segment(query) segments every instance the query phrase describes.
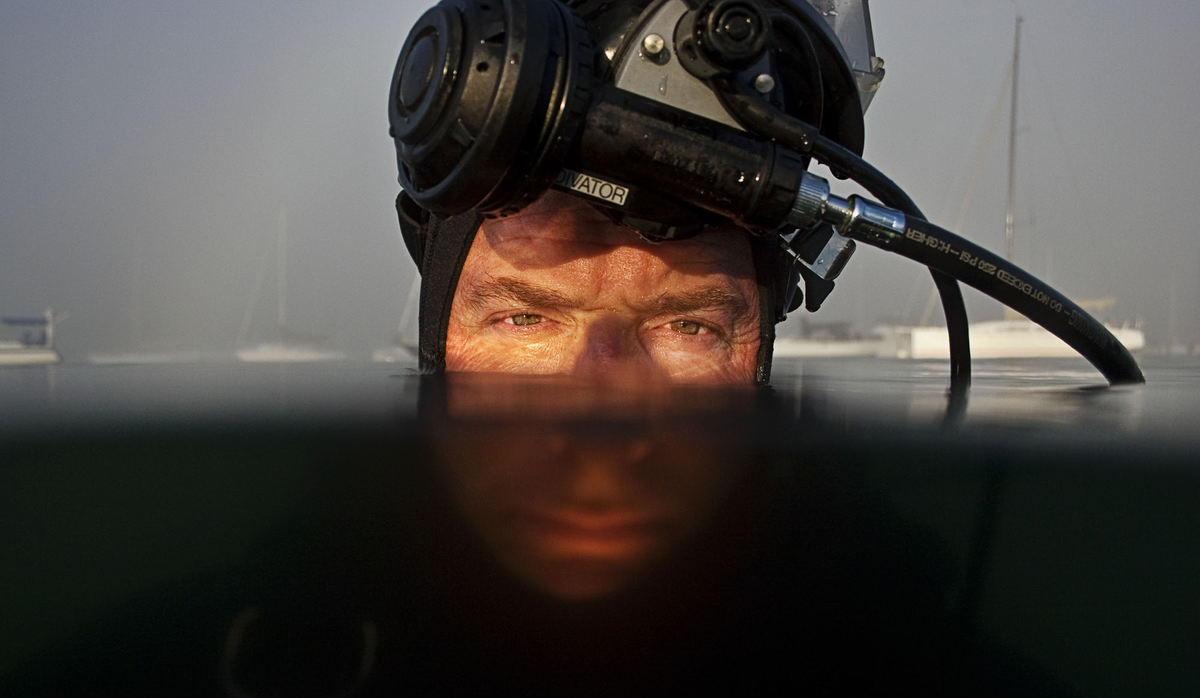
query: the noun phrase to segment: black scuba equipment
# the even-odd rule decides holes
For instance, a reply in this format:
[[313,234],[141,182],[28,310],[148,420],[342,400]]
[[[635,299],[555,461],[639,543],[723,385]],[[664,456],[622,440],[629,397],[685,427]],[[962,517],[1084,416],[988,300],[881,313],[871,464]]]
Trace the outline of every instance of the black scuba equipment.
[[[497,216],[518,210],[553,184],[593,198],[651,239],[671,239],[719,216],[763,232],[779,228],[795,194],[797,178],[809,159],[744,130],[727,112],[706,82],[718,78],[751,83],[790,105],[824,134],[855,152],[862,151],[862,108],[854,76],[835,36],[815,9],[801,2],[787,8],[806,14],[803,46],[786,52],[766,51],[770,18],[753,0],[713,0],[690,10],[683,0],[661,0],[624,12],[637,26],[621,27],[619,45],[606,36],[591,37],[582,16],[592,12],[586,1],[571,8],[553,0],[448,0],[427,11],[414,26],[402,50],[392,84],[389,114],[403,190],[421,207],[443,216],[473,210]],[[781,8],[773,8],[769,16],[795,18]],[[797,52],[806,58],[800,68],[791,65]]]
[[[942,293],[951,342],[952,388],[964,388],[969,381],[969,355],[962,298],[954,279],[962,279],[1043,325],[1088,358],[1112,383],[1143,381],[1135,361],[1106,328],[1052,289],[998,257],[930,224],[901,189],[861,159],[864,107],[882,75],[882,63],[873,54],[866,0],[471,0],[443,0],[420,17],[402,48],[392,82],[388,111],[403,190],[397,204],[408,245],[420,265],[423,241],[411,222],[421,215],[445,218],[467,213],[500,217],[517,211],[553,186],[587,198],[615,220],[654,242],[685,237],[713,223],[733,224],[774,243],[788,263],[777,265],[788,294],[775,310],[775,322],[799,305],[803,293],[789,291],[803,280],[810,310],[817,309],[858,241],[893,250],[929,266]],[[813,158],[863,186],[883,203],[831,196],[828,183],[806,171]]]

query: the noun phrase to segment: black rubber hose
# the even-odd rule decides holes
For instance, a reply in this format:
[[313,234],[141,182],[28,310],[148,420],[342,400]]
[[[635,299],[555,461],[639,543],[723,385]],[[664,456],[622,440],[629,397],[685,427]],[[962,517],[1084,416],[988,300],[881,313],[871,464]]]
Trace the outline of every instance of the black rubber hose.
[[[924,219],[924,215],[903,189],[855,153],[821,134],[812,126],[776,108],[760,96],[741,89],[728,78],[714,78],[712,82],[716,94],[723,105],[736,119],[753,132],[761,133],[788,147],[813,157],[828,167],[837,175],[848,177],[862,186],[882,203],[915,218]],[[971,372],[968,320],[961,290],[955,278],[931,267],[930,272],[942,303],[949,337],[951,393],[965,390],[970,386]]]
[[1145,379],[1137,363],[1126,347],[1102,324],[1061,293],[997,255],[923,219],[908,217],[905,234],[885,237],[855,237],[862,241],[894,252],[958,279],[1013,308],[1061,339],[1093,364],[1111,384],[1145,383]]

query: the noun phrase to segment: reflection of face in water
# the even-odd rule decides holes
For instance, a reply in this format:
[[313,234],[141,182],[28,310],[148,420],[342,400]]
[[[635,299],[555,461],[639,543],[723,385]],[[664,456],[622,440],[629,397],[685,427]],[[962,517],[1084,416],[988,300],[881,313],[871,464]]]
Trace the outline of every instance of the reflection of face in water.
[[452,497],[469,525],[508,571],[533,587],[558,598],[574,600],[596,599],[630,586],[649,573],[702,527],[727,494],[737,469],[703,433],[688,433],[659,422],[580,420],[576,411],[594,408],[595,387],[577,387],[580,392],[537,386],[527,394],[546,394],[545,412],[513,397],[510,386],[494,386],[514,404],[487,406],[493,413],[511,410],[521,401],[522,416],[503,420],[454,419],[476,410],[498,391],[462,384],[450,386],[449,405],[452,427],[438,441]]

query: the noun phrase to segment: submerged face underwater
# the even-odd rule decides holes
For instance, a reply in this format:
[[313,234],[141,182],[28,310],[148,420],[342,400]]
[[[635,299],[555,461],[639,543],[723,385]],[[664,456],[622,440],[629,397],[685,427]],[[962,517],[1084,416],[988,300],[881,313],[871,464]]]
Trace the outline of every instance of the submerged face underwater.
[[1188,693],[1195,685],[1190,607],[1198,563],[1191,551],[1200,526],[1194,440],[1171,414],[1196,403],[1171,403],[1169,385],[1080,390],[1081,363],[1066,363],[1062,375],[1012,389],[1030,370],[979,375],[967,417],[946,429],[944,369],[914,383],[911,363],[868,362],[851,377],[843,364],[806,362],[801,373],[780,372],[773,386],[660,384],[609,389],[568,377],[459,373],[419,376],[387,366],[58,366],[52,400],[34,400],[33,371],[1,373],[6,413],[24,417],[0,427],[8,579],[0,685],[12,695],[392,695],[398,693],[586,694],[700,691],[870,693],[899,688],[954,695],[1104,695],[1150,687],[1154,693]]

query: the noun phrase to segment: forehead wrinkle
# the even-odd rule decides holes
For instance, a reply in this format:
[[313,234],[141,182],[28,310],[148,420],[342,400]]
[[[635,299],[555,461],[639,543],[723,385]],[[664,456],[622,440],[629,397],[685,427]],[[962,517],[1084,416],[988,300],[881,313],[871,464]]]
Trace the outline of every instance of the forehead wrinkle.
[[741,264],[726,265],[747,255],[745,234],[737,230],[711,229],[684,240],[661,243],[648,243],[632,229],[616,224],[589,204],[581,202],[576,197],[552,191],[545,197],[514,216],[484,220],[479,231],[493,253],[518,270],[543,269],[573,262],[600,258],[610,254],[640,253],[655,258],[679,271],[706,274],[719,265],[728,273],[739,276],[746,271],[737,269]]
[[[560,195],[566,202],[553,197],[548,200],[558,204],[552,205],[544,200],[540,200],[519,213],[505,218],[487,219],[481,224],[481,231],[495,247],[522,240],[535,239],[544,243],[551,240],[580,245],[586,247],[609,248],[621,245],[627,236],[635,240],[637,235],[618,227],[591,206],[575,201],[575,197]],[[613,236],[614,230],[622,234]]]

